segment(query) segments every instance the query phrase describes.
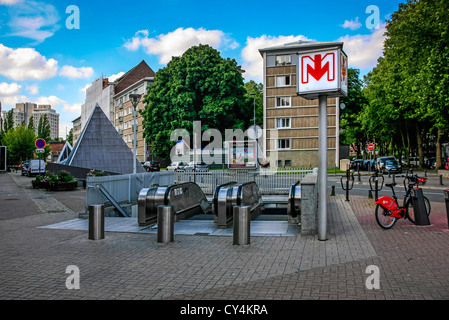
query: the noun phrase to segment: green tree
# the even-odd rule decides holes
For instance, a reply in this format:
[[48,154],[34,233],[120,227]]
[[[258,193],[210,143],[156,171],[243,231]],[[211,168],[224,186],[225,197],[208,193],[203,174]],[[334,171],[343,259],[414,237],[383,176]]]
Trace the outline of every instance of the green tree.
[[[256,124],[260,126],[261,127],[263,127],[263,84],[261,83],[256,83],[255,81],[251,80],[249,82],[244,83],[245,88],[250,100],[248,104],[253,105],[253,110],[254,108],[254,100],[255,98],[256,114]],[[254,115],[251,120],[252,122],[254,117]]]
[[249,126],[252,115],[252,105],[246,94],[242,75],[243,71],[234,59],[223,59],[218,51],[207,45],[200,45],[189,48],[181,57],[173,57],[166,67],[158,71],[154,79],[154,85],[148,86],[145,98],[145,108],[141,112],[143,119],[144,134],[147,142],[152,145],[152,149],[155,156],[168,159],[174,142],[169,140],[173,129],[184,129],[191,133],[193,129],[193,121],[201,121],[201,130],[216,129],[223,133],[225,129],[240,129],[245,130]]
[[35,130],[27,129],[22,124],[14,129],[8,130],[3,139],[4,144],[8,149],[7,158],[8,156],[8,162],[14,164],[20,164],[23,160],[32,159],[35,148],[35,143],[36,137],[34,131]]
[[66,139],[70,144],[71,145],[73,146],[73,129],[72,127],[69,131]]
[[51,139],[50,134],[51,133],[50,128],[50,124],[46,114],[45,114],[39,118],[38,128],[38,132],[37,134],[38,138],[41,138],[48,142]]
[[29,122],[28,127],[26,128],[31,129],[34,131],[35,130],[34,125],[34,118],[35,117],[31,116]]
[[340,99],[340,103],[344,103],[345,108],[340,111],[341,127],[343,131],[341,138],[342,143],[347,144],[354,143],[358,158],[366,142],[370,140],[366,133],[362,128],[360,124],[361,120],[359,116],[364,106],[368,102],[362,91],[363,82],[360,78],[360,70],[351,68],[348,68],[348,96]]
[[6,120],[5,118],[4,120],[3,127],[5,134],[9,131],[9,130],[14,128],[13,111],[12,109],[7,112]]

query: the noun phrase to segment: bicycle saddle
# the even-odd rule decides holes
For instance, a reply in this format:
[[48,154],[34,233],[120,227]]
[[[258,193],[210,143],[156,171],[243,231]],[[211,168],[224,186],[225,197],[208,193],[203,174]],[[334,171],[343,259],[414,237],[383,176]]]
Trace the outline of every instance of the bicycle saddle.
[[388,183],[384,185],[387,187],[392,187],[396,186],[396,183]]

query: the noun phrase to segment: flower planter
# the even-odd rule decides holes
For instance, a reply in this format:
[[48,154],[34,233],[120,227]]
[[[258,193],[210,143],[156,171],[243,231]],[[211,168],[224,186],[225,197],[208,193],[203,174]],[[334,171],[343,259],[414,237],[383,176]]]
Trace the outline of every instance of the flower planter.
[[32,185],[33,189],[44,188],[46,188],[48,184],[49,183],[45,182],[33,180],[32,183]]
[[63,182],[49,183],[46,188],[47,190],[54,191],[64,191],[73,190],[77,189],[78,183],[77,181],[72,181],[74,182]]

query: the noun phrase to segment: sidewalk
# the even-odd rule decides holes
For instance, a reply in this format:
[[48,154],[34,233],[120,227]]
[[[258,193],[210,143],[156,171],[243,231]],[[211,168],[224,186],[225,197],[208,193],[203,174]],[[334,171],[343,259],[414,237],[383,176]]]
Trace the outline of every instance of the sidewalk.
[[[0,186],[8,182],[8,190],[0,189],[0,232],[2,236],[0,248],[0,300],[23,299],[103,299],[186,300],[229,300],[368,299],[449,299],[449,235],[444,205],[440,204],[433,207],[430,219],[433,226],[417,227],[406,221],[399,221],[392,230],[383,230],[375,223],[373,199],[353,196],[348,203],[343,196],[330,196],[328,204],[328,241],[318,241],[315,236],[251,236],[251,244],[246,246],[234,246],[230,235],[216,236],[175,234],[175,241],[167,244],[159,244],[154,233],[106,232],[105,240],[91,241],[86,230],[52,229],[42,227],[79,218],[76,209],[83,206],[75,193],[51,194],[41,190],[41,196],[36,196],[37,191],[12,183],[17,176],[11,173],[0,175]],[[65,283],[68,276],[65,272],[69,265],[76,265],[80,271],[80,289],[67,289]],[[380,271],[380,289],[368,290],[366,267],[376,265]],[[4,201],[9,193],[20,197],[20,201]],[[53,209],[48,210],[43,202]]]

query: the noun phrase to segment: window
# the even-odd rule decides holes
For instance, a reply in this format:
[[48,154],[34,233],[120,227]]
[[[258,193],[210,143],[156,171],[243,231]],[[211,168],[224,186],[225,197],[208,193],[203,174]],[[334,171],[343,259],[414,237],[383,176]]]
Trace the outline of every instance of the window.
[[291,160],[285,160],[285,166],[291,166],[292,164],[291,165]]
[[286,86],[290,86],[291,84],[291,77],[290,75],[287,75],[283,76],[276,76],[276,87]]
[[278,141],[277,148],[280,149],[290,149],[290,139],[279,139]]
[[290,125],[290,118],[278,118],[280,119],[276,119],[276,127],[279,128],[288,128],[292,127]]
[[277,160],[277,167],[282,167],[282,160]]
[[291,56],[289,55],[279,55],[277,56],[276,57],[276,65],[284,65],[291,64]]
[[276,107],[290,107],[291,105],[291,97],[277,97],[276,100]]

